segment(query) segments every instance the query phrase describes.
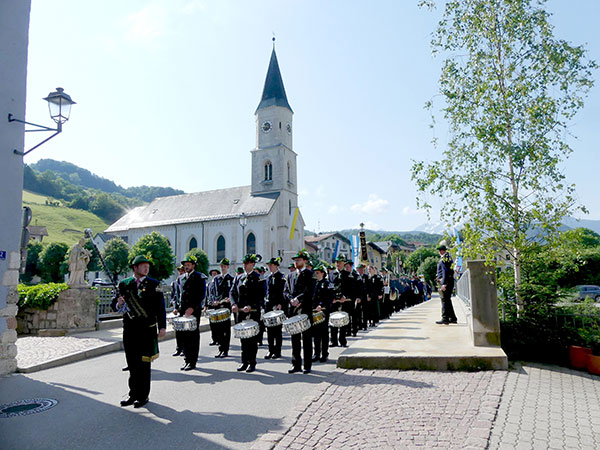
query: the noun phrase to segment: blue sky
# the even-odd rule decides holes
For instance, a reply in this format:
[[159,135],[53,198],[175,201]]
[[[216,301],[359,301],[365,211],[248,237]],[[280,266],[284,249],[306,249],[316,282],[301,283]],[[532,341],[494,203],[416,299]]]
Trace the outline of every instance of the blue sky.
[[[271,50],[271,36],[276,33],[276,49],[288,99],[294,111],[294,149],[298,155],[299,203],[308,228],[321,231],[357,227],[360,221],[375,229],[410,230],[427,221],[425,213],[416,210],[414,186],[410,179],[411,159],[435,160],[441,151],[430,144],[433,133],[444,142],[444,124],[432,132],[424,105],[436,92],[441,59],[432,57],[429,42],[441,11],[419,10],[416,0],[388,1],[308,1],[106,0],[97,3],[78,0],[32,0],[29,52],[27,120],[38,123],[49,122],[46,104],[41,99],[59,85],[77,101],[63,133],[25,158],[29,163],[45,157],[72,162],[124,186],[147,185],[170,186],[191,192],[250,184],[250,151],[255,145],[254,113],[260,98]],[[600,87],[594,88],[570,130],[575,137],[567,137],[575,151],[564,167],[569,180],[576,183],[579,200],[591,211],[587,218],[600,220],[600,197],[596,183],[600,106]],[[600,3],[594,0],[553,1],[548,4],[557,37],[587,46],[591,57],[600,62],[600,34],[597,29]],[[27,137],[32,145],[39,136]]]

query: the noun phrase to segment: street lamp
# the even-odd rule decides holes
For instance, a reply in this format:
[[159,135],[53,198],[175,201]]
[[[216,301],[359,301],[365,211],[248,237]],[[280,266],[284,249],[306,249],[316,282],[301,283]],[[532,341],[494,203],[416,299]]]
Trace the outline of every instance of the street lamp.
[[241,248],[242,250],[242,254],[241,258],[243,259],[244,258],[245,250],[245,228],[247,224],[248,220],[247,215],[246,217],[245,213],[241,213],[240,217],[239,218],[239,222],[242,229],[242,244]]
[[56,128],[52,128],[28,122],[15,118],[12,113],[8,113],[8,122],[17,122],[22,123],[36,127],[36,129],[25,130],[25,132],[54,131],[55,133],[25,152],[20,152],[15,149],[13,150],[14,154],[24,156],[54,137],[58,134],[62,132],[62,124],[69,120],[71,106],[75,103],[68,94],[65,93],[63,88],[58,87],[55,92],[51,92],[44,100],[48,102],[50,116],[57,124]]

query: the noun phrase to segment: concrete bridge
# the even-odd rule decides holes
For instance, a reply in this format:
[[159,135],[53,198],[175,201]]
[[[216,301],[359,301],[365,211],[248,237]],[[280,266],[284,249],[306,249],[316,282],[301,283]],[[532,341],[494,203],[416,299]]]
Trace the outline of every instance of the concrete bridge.
[[507,356],[500,346],[500,333],[497,300],[494,273],[486,269],[482,261],[472,261],[466,264],[468,269],[463,275],[457,285],[458,296],[452,299],[458,320],[457,324],[439,325],[435,323],[441,317],[441,304],[439,296],[435,295],[431,300],[395,314],[376,329],[368,333],[354,343],[338,357],[338,367],[351,369],[358,368],[373,369],[428,370],[441,371],[506,370],[508,366]]

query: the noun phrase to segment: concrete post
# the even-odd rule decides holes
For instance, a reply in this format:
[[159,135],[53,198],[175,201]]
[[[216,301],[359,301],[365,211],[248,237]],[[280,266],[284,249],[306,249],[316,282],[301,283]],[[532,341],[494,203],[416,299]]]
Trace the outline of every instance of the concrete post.
[[24,142],[24,125],[18,122],[8,122],[8,115],[12,114],[20,120],[25,120],[25,111],[27,60],[30,0],[2,0],[0,6],[0,193],[0,375],[16,371],[16,325],[17,299],[16,286],[18,282],[20,259],[19,249],[22,214],[23,156],[14,154],[13,149],[23,152]]
[[470,275],[470,294],[471,300],[472,322],[473,342],[475,346],[500,346],[500,326],[498,312],[497,290],[494,270],[486,267],[484,261],[468,261],[467,265]]

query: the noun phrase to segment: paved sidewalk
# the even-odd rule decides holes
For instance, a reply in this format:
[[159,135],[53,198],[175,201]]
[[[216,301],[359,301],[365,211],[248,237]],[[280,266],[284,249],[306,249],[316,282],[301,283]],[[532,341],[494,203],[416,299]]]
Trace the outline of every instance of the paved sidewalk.
[[491,436],[489,449],[600,449],[600,377],[566,368],[543,364],[525,363],[515,365],[514,369],[509,372]]

